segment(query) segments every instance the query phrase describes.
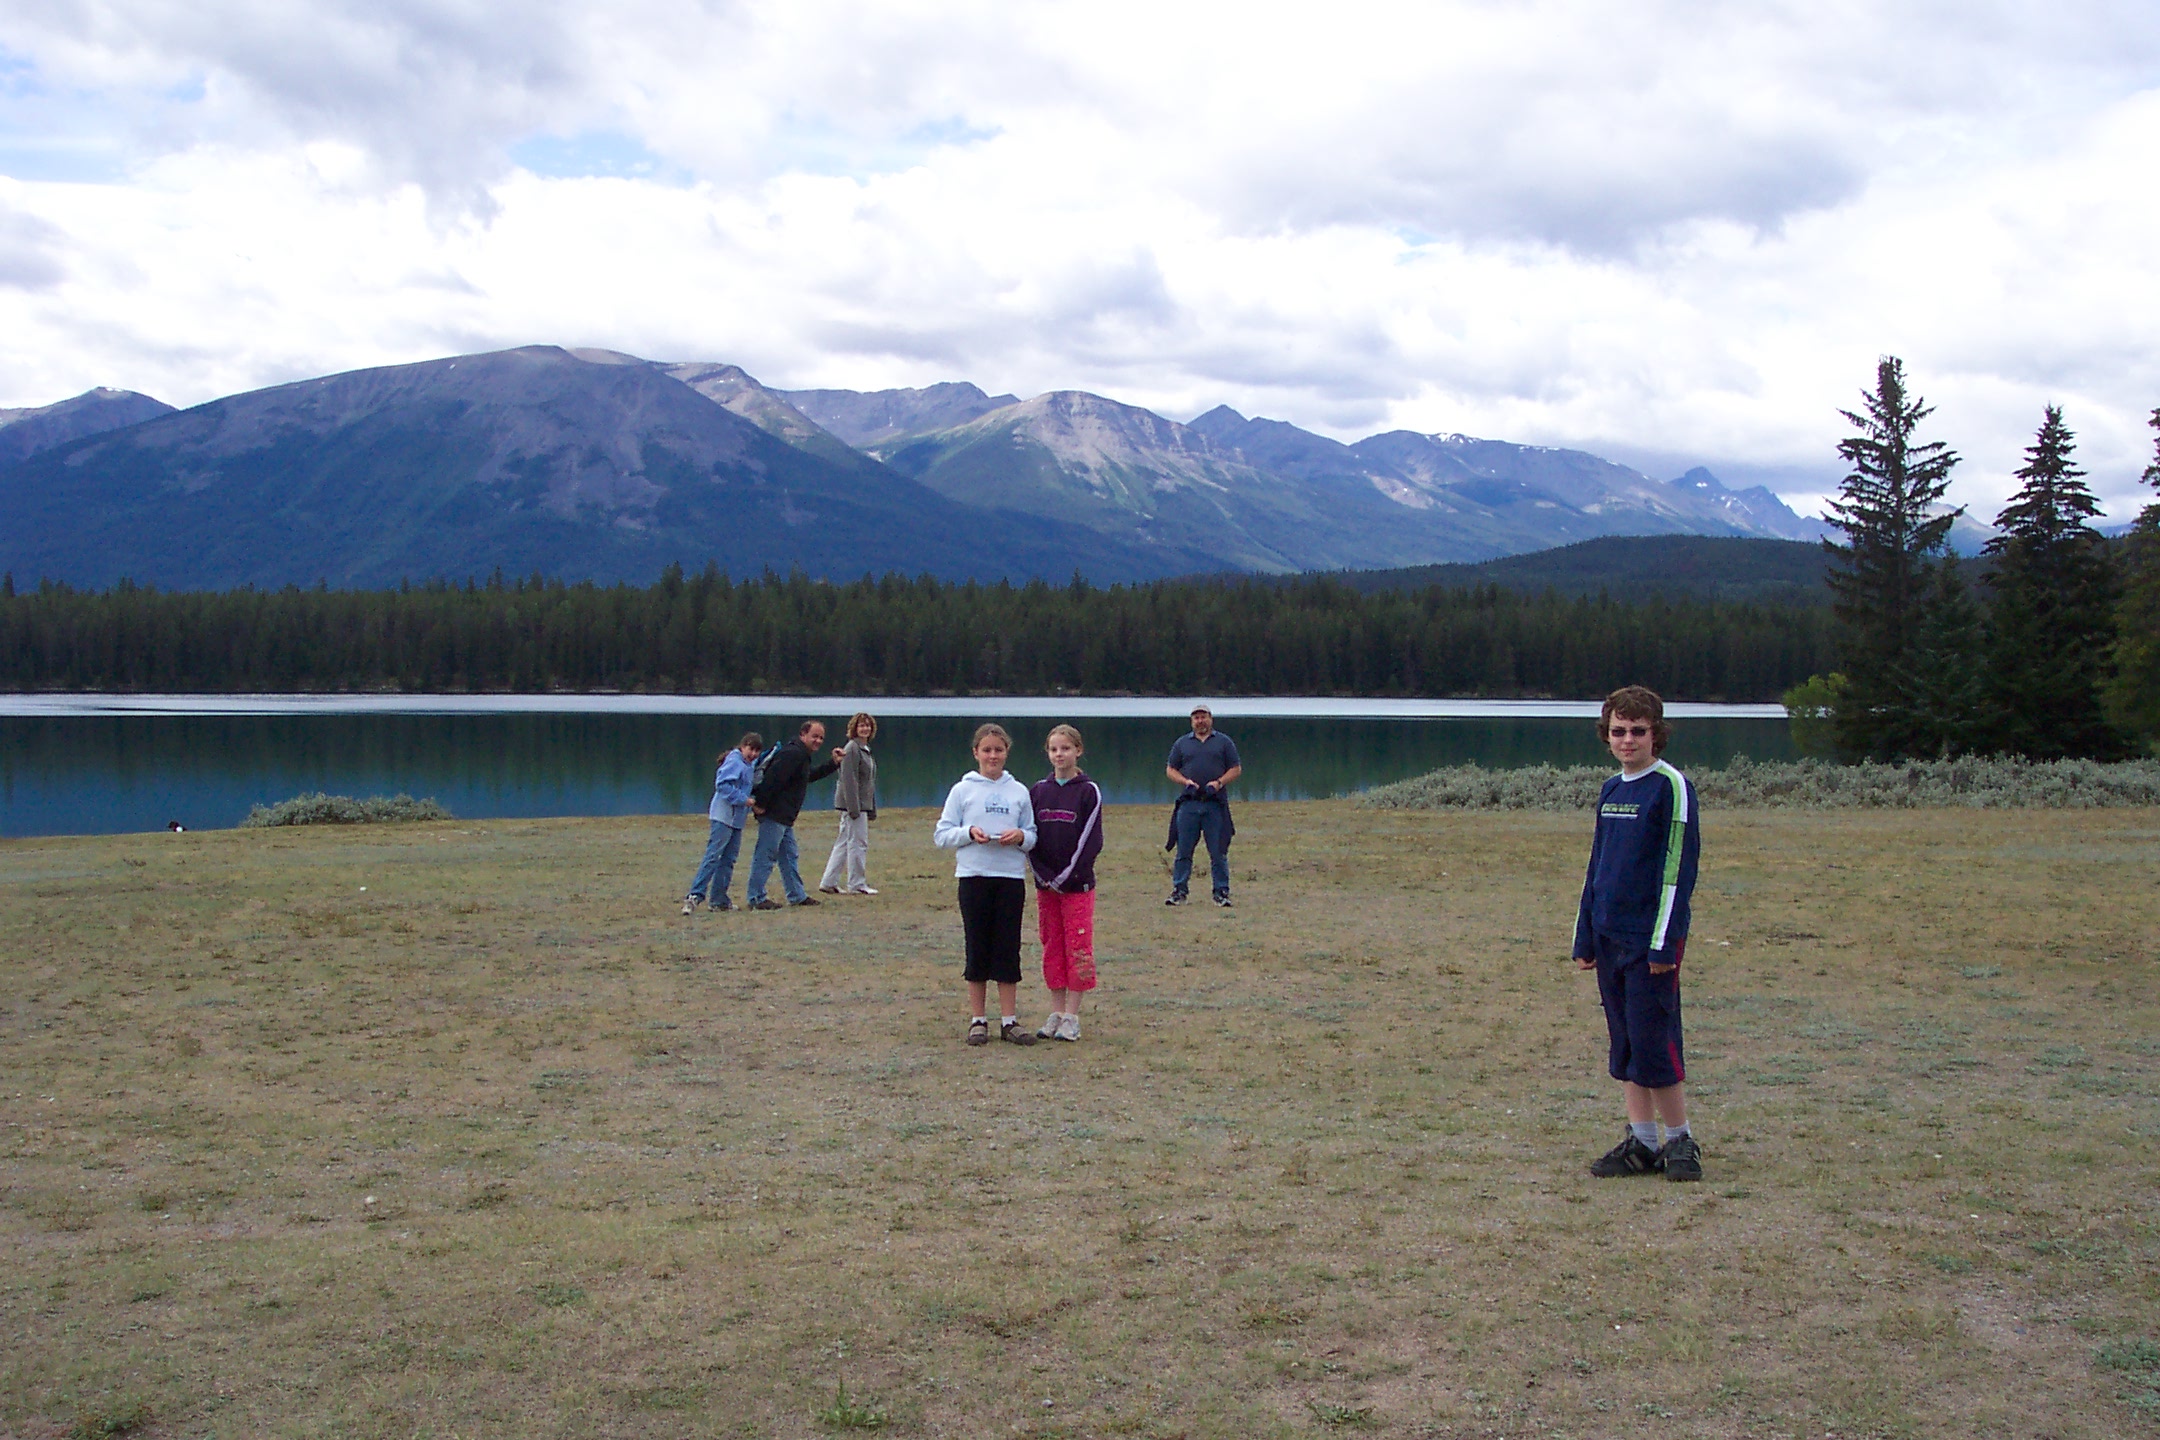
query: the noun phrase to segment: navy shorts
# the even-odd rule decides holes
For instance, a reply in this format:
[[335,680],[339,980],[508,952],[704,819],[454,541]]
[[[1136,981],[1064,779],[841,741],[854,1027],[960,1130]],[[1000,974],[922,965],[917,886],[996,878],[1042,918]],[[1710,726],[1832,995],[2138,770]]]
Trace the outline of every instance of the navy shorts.
[[[1656,976],[1650,973],[1647,940],[1619,939],[1596,933],[1593,944],[1599,988],[1610,1037],[1609,1071],[1613,1078],[1655,1090],[1684,1082],[1679,968]],[[1679,961],[1685,942],[1670,947],[1675,962]]]

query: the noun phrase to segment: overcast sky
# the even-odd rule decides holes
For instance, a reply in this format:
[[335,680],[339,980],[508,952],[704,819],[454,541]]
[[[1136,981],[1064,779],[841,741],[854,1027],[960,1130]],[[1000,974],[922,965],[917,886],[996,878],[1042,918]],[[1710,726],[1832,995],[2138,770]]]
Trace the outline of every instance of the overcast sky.
[[967,378],[994,390],[1092,389],[1185,419],[1220,402],[1349,438],[1395,427],[1586,447],[1667,475],[1704,462],[1731,480],[1767,479],[1807,508],[1839,475],[1833,448],[1879,354],[1896,353],[1938,412],[1930,431],[1966,456],[1954,496],[1991,518],[2047,402],[2064,404],[2095,487],[2123,519],[2141,498],[2160,363],[2160,7],[2137,3],[1632,3],[1203,3],[725,0],[9,0],[0,21],[0,406],[42,404],[102,383],[182,403],[325,372],[540,341],[740,364],[773,386],[874,388]]

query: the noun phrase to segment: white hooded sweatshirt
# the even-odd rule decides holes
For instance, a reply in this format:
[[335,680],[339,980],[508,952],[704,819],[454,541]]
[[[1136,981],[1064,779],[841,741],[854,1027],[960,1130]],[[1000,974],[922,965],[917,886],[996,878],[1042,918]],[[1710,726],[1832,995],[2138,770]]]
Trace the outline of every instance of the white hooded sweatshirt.
[[[994,782],[972,770],[951,789],[935,828],[933,840],[938,847],[956,850],[956,877],[1007,877],[1024,880],[1027,872],[1025,853],[1037,844],[1037,832],[1029,789],[1007,773]],[[1026,838],[1019,847],[996,844],[995,837],[1011,829],[1021,830]],[[994,838],[990,844],[975,842],[968,833],[975,826]]]

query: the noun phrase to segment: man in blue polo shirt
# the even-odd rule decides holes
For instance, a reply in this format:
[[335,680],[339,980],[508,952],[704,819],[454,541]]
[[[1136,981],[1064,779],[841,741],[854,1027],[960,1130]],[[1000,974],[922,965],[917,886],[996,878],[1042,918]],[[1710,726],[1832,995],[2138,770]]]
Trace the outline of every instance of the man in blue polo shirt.
[[1171,818],[1171,842],[1176,851],[1172,871],[1173,891],[1165,903],[1173,907],[1186,903],[1195,845],[1205,835],[1210,862],[1213,899],[1218,906],[1230,907],[1230,871],[1227,852],[1233,833],[1226,788],[1240,776],[1242,768],[1237,748],[1228,736],[1214,729],[1211,709],[1203,705],[1191,710],[1191,733],[1179,739],[1170,750],[1165,774],[1182,789]]

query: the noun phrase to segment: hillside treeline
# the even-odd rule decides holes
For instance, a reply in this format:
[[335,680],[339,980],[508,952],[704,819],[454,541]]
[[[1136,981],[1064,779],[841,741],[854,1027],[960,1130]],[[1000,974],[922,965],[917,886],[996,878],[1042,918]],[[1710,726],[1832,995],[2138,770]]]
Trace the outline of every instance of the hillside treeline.
[[411,586],[392,591],[303,590],[164,593],[126,583],[104,592],[0,586],[0,686],[16,690],[521,692],[617,690],[672,692],[1344,694],[1422,696],[1593,696],[1624,683],[1646,683],[1675,698],[1765,702],[1833,662],[1827,611],[1658,597],[1635,603],[1510,592],[1495,586],[1361,595],[1338,581],[1168,581],[1134,586],[950,584],[895,576],[837,586],[796,576],[734,581],[715,571],[688,577],[673,568],[652,587],[573,585],[542,579]]

